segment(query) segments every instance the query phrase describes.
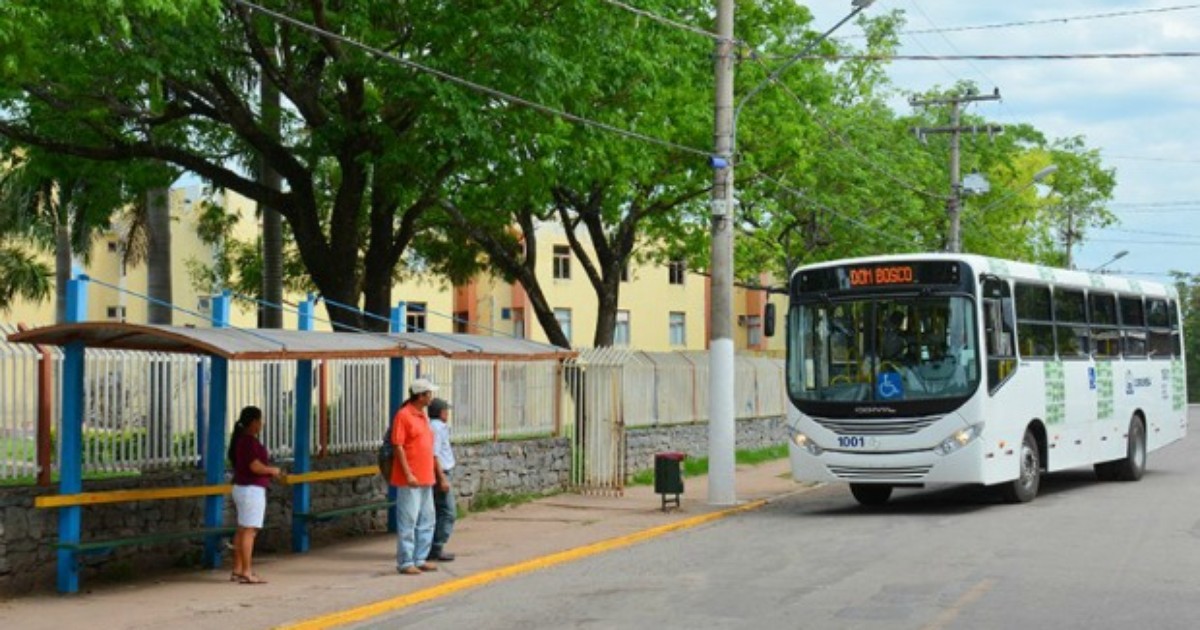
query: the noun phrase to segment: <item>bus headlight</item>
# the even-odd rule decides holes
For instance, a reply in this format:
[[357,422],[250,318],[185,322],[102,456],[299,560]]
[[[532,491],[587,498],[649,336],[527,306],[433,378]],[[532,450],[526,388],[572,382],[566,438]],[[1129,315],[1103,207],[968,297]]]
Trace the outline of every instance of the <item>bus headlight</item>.
[[798,431],[793,430],[792,441],[799,447],[803,448],[808,451],[811,455],[818,456],[822,454],[824,449],[818,445],[810,438],[806,435]]
[[942,441],[938,446],[933,449],[933,453],[944,456],[948,455],[960,449],[976,439],[982,434],[982,424],[975,424],[956,431],[951,435]]

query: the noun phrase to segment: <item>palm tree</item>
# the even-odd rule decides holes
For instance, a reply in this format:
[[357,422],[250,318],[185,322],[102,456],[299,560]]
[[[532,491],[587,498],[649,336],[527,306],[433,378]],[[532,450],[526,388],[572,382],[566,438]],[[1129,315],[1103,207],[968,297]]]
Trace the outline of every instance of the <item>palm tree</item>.
[[49,267],[21,248],[10,245],[1,245],[0,250],[0,311],[8,311],[14,302],[21,299],[33,302],[41,302],[49,296],[51,291],[50,278],[53,273]]

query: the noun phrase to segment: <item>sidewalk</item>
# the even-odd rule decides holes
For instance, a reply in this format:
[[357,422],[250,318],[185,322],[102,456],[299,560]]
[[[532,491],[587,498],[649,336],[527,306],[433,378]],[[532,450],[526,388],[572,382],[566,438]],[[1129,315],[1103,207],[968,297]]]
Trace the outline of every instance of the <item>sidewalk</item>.
[[[399,576],[395,570],[395,535],[385,533],[323,545],[306,554],[278,553],[255,557],[255,570],[271,583],[256,586],[230,584],[228,570],[182,572],[116,585],[87,585],[79,596],[37,595],[0,603],[0,628],[55,629],[100,625],[105,628],[262,629],[278,627],[393,598],[554,554],[724,510],[706,504],[707,478],[687,478],[681,509],[662,513],[659,498],[648,485],[628,488],[623,497],[562,494],[518,506],[474,514],[459,521],[447,550],[458,555],[454,562],[440,564],[440,571],[419,576]],[[771,499],[803,489],[791,480],[786,458],[754,466],[737,467],[737,497],[743,502]]]

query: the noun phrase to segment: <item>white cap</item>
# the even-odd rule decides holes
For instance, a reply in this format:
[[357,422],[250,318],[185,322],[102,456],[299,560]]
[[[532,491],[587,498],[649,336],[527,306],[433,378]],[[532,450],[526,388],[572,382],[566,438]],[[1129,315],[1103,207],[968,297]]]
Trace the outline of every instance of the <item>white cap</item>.
[[427,379],[423,378],[419,378],[414,380],[413,380],[409,387],[410,394],[415,395],[431,392],[437,392],[439,388],[434,383]]

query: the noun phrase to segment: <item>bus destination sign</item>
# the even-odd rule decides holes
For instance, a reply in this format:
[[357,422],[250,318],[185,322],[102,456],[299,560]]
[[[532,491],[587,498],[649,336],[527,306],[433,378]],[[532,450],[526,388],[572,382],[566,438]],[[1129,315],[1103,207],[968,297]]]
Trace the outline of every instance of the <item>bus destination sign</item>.
[[796,277],[792,288],[796,295],[812,292],[833,291],[909,290],[915,287],[970,291],[970,274],[959,261],[928,260],[885,262],[866,264],[854,264],[813,269],[802,272]]
[[876,286],[913,284],[916,280],[914,270],[912,265],[904,264],[900,265],[849,267],[848,272],[849,284],[853,288]]

